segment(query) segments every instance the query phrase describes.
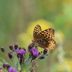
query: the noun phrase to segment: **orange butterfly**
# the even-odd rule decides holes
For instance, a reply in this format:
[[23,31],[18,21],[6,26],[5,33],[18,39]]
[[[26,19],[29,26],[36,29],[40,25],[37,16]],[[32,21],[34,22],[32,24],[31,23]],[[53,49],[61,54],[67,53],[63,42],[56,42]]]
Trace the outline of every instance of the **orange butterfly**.
[[36,45],[37,45],[45,49],[54,49],[56,44],[56,43],[54,39],[54,31],[55,33],[54,29],[50,28],[47,29],[42,31],[42,30],[40,25],[36,25],[33,32],[33,41],[35,44]]

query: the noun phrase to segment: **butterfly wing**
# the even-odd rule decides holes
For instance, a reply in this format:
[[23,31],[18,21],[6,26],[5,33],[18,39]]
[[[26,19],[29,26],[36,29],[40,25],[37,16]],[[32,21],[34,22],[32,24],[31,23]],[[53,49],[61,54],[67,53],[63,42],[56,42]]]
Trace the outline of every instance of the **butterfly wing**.
[[36,25],[33,32],[33,36],[35,40],[39,38],[39,34],[41,31],[41,26],[40,25]]
[[53,39],[51,39],[48,41],[49,43],[47,47],[50,51],[51,50],[55,49],[56,45],[56,41]]
[[54,36],[54,31],[55,33],[54,29],[50,28],[49,29],[45,29],[47,30],[42,31],[39,33],[42,38],[48,39],[52,39]]
[[[36,44],[37,42],[39,46],[43,48],[49,48],[51,43],[52,43],[51,39],[52,40],[54,36],[54,29],[50,28],[48,29],[47,29],[43,31],[42,31],[38,34],[39,38],[36,39]],[[50,41],[51,41],[51,42],[50,43]],[[53,42],[54,42],[54,41],[53,40]]]
[[[40,25],[36,25],[33,32],[33,38],[34,36],[33,42],[35,42],[35,44],[43,48],[50,48],[54,48],[55,41],[54,40],[54,32],[55,32],[53,28],[49,28],[45,30],[43,30],[42,32],[41,27]],[[52,46],[53,47],[51,47],[51,46]]]
[[43,48],[47,48],[48,44],[48,40],[44,39],[45,38],[41,38],[36,40],[37,45]]

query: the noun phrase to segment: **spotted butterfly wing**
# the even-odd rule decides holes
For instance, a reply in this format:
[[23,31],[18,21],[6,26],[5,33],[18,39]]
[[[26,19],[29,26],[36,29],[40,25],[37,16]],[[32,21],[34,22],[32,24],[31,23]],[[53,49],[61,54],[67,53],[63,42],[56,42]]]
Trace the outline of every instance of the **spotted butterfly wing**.
[[33,34],[34,39],[38,39],[39,38],[39,34],[41,31],[41,26],[40,25],[36,25],[34,29]]
[[45,30],[40,32],[39,35],[43,38],[48,39],[52,39],[54,36],[54,29],[50,28]]
[[50,42],[50,41],[54,36],[54,29],[50,28],[48,29],[47,29],[43,31],[40,32],[38,36],[39,36],[38,40],[37,38],[36,41],[40,47],[47,48]]
[[47,49],[48,47],[51,51],[52,50],[56,47],[56,41],[54,39],[50,39],[49,42]]
[[[37,43],[38,46],[42,47],[42,48],[50,48],[50,47],[52,48],[51,46],[53,46],[54,47],[55,46],[55,41],[54,41],[54,29],[51,28],[44,30],[42,32],[41,27],[38,25],[34,28],[34,33],[33,33],[34,39],[35,39],[35,43]],[[38,28],[37,27],[38,27]],[[52,45],[51,45],[52,44]],[[50,46],[51,45],[51,46]]]

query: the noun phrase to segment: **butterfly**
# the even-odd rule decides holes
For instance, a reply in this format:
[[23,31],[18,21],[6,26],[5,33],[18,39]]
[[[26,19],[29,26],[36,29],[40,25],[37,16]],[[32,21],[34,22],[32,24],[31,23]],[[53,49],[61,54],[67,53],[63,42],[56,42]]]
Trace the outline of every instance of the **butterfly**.
[[56,42],[54,39],[55,35],[54,37],[55,31],[53,28],[49,28],[42,31],[41,26],[40,25],[36,25],[33,32],[33,42],[37,45],[45,49],[51,49],[55,48]]

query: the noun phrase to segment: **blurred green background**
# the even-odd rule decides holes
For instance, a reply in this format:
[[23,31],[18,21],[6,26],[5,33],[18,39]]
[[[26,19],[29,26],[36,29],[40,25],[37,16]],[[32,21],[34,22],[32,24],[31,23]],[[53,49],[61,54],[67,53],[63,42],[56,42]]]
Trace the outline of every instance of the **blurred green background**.
[[[72,72],[72,32],[71,34],[72,30],[72,0],[0,0],[0,46],[2,47],[6,47],[10,44],[18,43],[17,38],[18,40],[18,36],[22,33],[26,32],[26,30],[28,27],[30,23],[31,22],[32,22],[42,19],[48,22],[51,22],[54,27],[56,31],[59,31],[63,33],[64,37],[64,39],[60,38],[62,39],[63,48],[61,52],[60,50],[61,54],[64,52],[63,61],[64,59],[63,63],[61,64],[59,64],[57,56],[58,54],[58,50],[57,50],[51,54],[49,54],[48,58],[39,62],[39,65],[38,72]],[[65,66],[67,65],[67,67],[63,67]],[[64,65],[61,65],[63,64],[64,62]],[[68,70],[65,69],[69,68],[68,69]]]

